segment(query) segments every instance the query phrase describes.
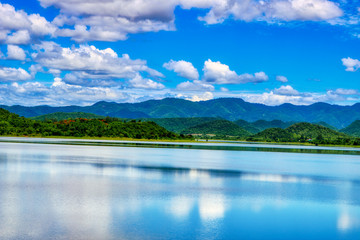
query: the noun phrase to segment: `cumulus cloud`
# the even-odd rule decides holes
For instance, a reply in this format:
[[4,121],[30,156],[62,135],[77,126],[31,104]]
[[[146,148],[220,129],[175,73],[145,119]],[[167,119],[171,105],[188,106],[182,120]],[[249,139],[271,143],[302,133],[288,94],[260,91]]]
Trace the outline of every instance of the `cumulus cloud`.
[[106,80],[133,79],[137,77],[139,73],[144,72],[154,77],[164,77],[161,73],[148,67],[146,61],[137,59],[138,60],[133,60],[126,54],[120,56],[110,48],[100,50],[93,46],[81,45],[77,48],[63,48],[57,44],[52,42],[44,42],[34,47],[36,52],[32,54],[33,59],[39,64],[44,67],[55,70],[68,71],[74,71],[66,76],[66,82],[71,83],[77,81],[77,84],[89,82],[95,79]]
[[177,85],[176,89],[180,91],[214,91],[214,86],[211,85],[198,80],[194,80],[193,82],[189,81],[183,82]]
[[186,95],[180,94],[179,94],[175,97],[181,98],[195,102],[201,101],[205,101],[210,100],[214,98],[214,96],[212,92],[205,92],[201,94]]
[[291,103],[295,105],[307,105],[312,104],[318,102],[325,102],[338,103],[352,101],[350,102],[359,101],[359,95],[358,91],[351,89],[343,89],[329,90],[324,93],[304,92],[300,92],[296,90],[289,86],[283,86],[279,88],[272,90],[268,92],[260,93],[241,93],[236,96],[241,97],[246,101],[254,103],[261,103],[267,105],[280,105],[286,103]]
[[66,84],[61,78],[54,78],[54,82],[48,89],[47,93],[46,98],[50,105],[63,105],[76,104],[85,105],[93,103],[99,101],[115,101],[120,102],[125,100],[123,99],[129,100],[128,94],[123,92],[116,88],[94,87],[87,87],[75,85]]
[[284,76],[276,76],[276,80],[284,83],[289,81],[288,80],[285,76]]
[[222,87],[220,89],[221,92],[228,92],[230,90],[228,88]]
[[0,82],[4,82],[21,81],[30,80],[31,78],[31,76],[28,72],[21,68],[15,68],[3,67],[1,68],[0,69]]
[[186,9],[196,8],[207,10],[206,16],[200,16],[199,20],[203,21],[207,24],[215,24],[220,23],[229,18],[245,21],[266,21],[270,22],[279,21],[319,21],[335,19],[343,15],[343,12],[336,3],[326,0],[271,0],[267,1],[247,0],[141,0],[134,1],[122,0],[101,1],[85,0],[80,1],[66,0],[59,1],[51,0],[39,0],[42,6],[46,8],[52,6],[60,9],[60,14],[52,22],[60,28],[55,35],[69,37],[78,42],[83,42],[92,40],[113,41],[122,40],[126,39],[129,33],[168,31],[175,30],[174,22],[175,18],[174,11],[177,6]]
[[342,16],[343,12],[336,3],[326,0],[274,0],[266,1],[244,0],[221,0],[217,1],[213,1],[209,12],[203,17],[198,18],[208,24],[215,24],[223,22],[227,18],[232,17],[237,20],[250,21],[266,21],[270,22],[277,21],[319,21],[330,20]]
[[30,43],[31,40],[29,32],[26,30],[21,30],[17,31],[12,34],[7,36],[6,41],[7,44],[11,44],[24,45]]
[[360,68],[360,61],[357,59],[353,59],[349,57],[347,58],[343,58],[341,59],[342,63],[346,68],[345,71],[355,72],[356,71]]
[[230,70],[229,66],[221,63],[219,61],[215,62],[210,60],[205,61],[203,71],[205,72],[203,77],[204,81],[215,84],[237,84],[250,83],[250,82],[254,83],[258,83],[263,82],[268,80],[268,76],[263,72],[259,72],[252,74],[247,73],[239,75],[234,71]]
[[281,86],[280,88],[274,89],[274,91],[273,92],[278,95],[291,96],[299,96],[300,94],[297,90],[293,89],[290,85],[285,85],[287,86]]
[[334,92],[339,95],[355,95],[359,94],[358,90],[352,89],[347,89],[339,88],[334,91]]
[[[46,104],[51,106],[82,105],[88,105],[100,101],[129,102],[135,102],[153,99],[161,99],[166,97],[167,92],[162,90],[140,89],[121,89],[117,87],[101,87],[103,86],[93,87],[68,84],[61,79],[63,78],[55,77],[51,85],[46,85],[39,82],[29,82],[21,83],[13,82],[9,84],[0,84],[0,102],[3,104],[10,105],[19,104],[29,106]],[[174,94],[170,96],[176,96]]]
[[25,60],[26,56],[25,51],[21,48],[15,45],[8,45],[7,48],[7,59],[20,60]]
[[129,80],[129,83],[131,87],[137,88],[148,89],[152,89],[157,90],[155,89],[161,90],[159,89],[164,89],[165,87],[163,84],[156,82],[150,79],[144,78],[141,75],[137,74],[134,78]]
[[175,72],[180,76],[191,80],[195,80],[199,79],[199,74],[197,70],[193,65],[192,63],[183,60],[177,61],[171,60],[168,62],[163,64],[163,67],[169,70],[171,70]]
[[0,39],[4,41],[8,44],[29,44],[33,37],[34,39],[48,35],[53,35],[57,28],[43,17],[38,14],[31,14],[29,15],[25,12],[21,10],[17,10],[12,6],[8,4],[4,4],[0,3],[0,14],[1,18],[0,25]]

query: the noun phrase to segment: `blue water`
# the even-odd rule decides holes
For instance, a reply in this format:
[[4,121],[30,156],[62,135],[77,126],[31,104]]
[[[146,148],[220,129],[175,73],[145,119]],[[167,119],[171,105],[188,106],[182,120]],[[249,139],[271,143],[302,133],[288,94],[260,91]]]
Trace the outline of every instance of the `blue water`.
[[194,150],[188,149],[90,146],[23,143],[0,143],[0,239],[360,239],[360,155],[315,154],[251,151]]

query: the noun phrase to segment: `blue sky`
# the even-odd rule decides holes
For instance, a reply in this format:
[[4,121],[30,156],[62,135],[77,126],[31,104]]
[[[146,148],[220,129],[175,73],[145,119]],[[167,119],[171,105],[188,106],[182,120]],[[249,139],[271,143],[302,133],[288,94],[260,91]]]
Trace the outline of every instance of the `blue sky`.
[[98,1],[88,0],[41,0],[13,1],[1,1],[0,10],[0,104],[11,105],[88,105],[102,100],[120,102],[136,102],[167,97],[176,97],[196,101],[225,97],[240,97],[247,101],[269,105],[288,103],[306,105],[321,101],[335,104],[348,105],[359,102],[360,96],[360,6],[357,1],[343,0],[334,1],[326,0],[140,0],[133,1],[119,0]]

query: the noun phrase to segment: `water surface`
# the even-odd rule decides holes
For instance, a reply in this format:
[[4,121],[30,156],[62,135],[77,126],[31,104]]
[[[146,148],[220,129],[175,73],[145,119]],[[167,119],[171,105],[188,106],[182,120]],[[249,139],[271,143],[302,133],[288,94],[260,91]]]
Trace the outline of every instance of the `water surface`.
[[196,149],[98,146],[2,142],[0,148],[0,239],[209,239],[357,239],[360,235],[360,156],[356,155],[253,151],[236,151]]

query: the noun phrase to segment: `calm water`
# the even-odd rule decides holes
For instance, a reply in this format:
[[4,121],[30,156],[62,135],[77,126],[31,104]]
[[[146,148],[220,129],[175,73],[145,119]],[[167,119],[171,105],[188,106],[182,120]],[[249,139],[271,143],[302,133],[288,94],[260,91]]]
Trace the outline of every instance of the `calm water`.
[[67,145],[28,143],[0,143],[0,239],[205,239],[360,239],[360,155],[296,153],[256,151],[236,151],[193,149]]

